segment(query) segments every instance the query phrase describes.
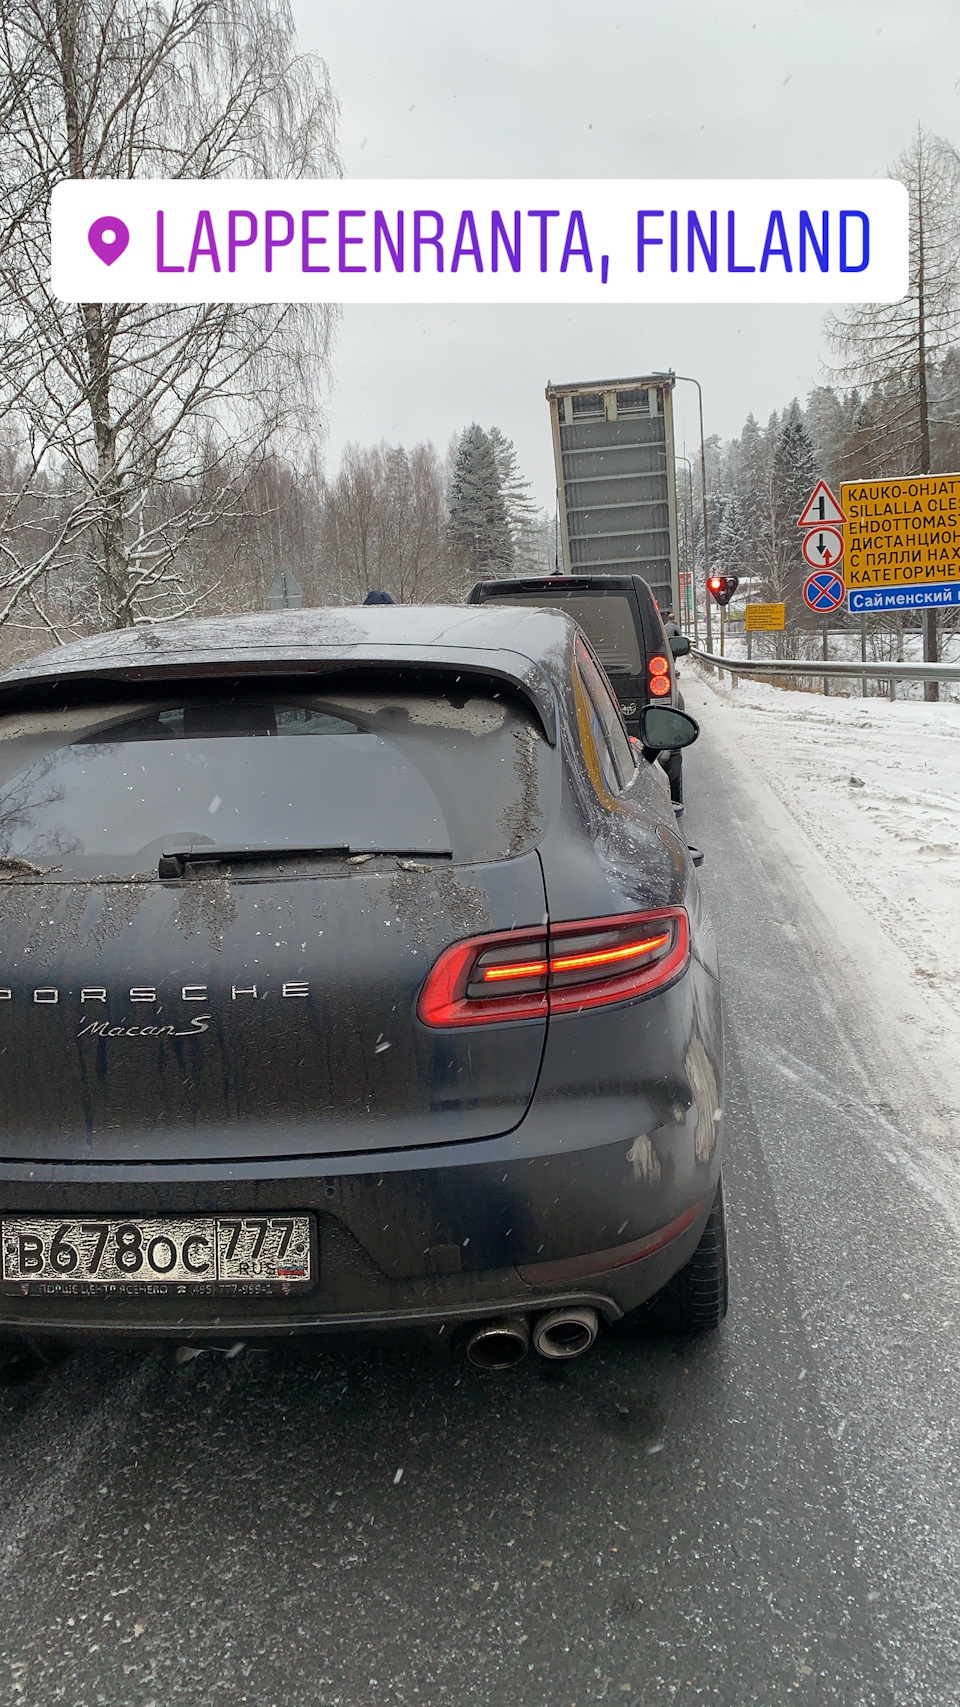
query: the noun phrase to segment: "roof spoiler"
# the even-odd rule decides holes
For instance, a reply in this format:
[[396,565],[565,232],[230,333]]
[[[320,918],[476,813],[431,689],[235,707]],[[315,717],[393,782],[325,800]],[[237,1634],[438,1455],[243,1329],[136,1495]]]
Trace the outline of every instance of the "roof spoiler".
[[481,604],[488,597],[519,592],[536,592],[544,588],[562,594],[579,587],[588,588],[606,587],[619,591],[629,590],[634,580],[643,578],[630,573],[610,574],[605,572],[573,571],[569,573],[550,573],[535,577],[505,577],[481,581],[474,584],[466,598],[466,604]]
[[[322,652],[245,655],[228,659],[200,652],[117,663],[95,660],[71,668],[0,679],[0,714],[64,702],[65,695],[72,703],[92,702],[103,689],[149,687],[152,691],[166,682],[209,682],[282,676],[313,677],[325,680],[375,671],[394,670],[455,677],[470,676],[489,682],[500,682],[524,699],[534,712],[551,747],[557,745],[557,712],[554,691],[546,675],[531,659],[513,651],[446,648],[435,657],[421,651],[373,646]],[[508,658],[514,667],[504,667]]]

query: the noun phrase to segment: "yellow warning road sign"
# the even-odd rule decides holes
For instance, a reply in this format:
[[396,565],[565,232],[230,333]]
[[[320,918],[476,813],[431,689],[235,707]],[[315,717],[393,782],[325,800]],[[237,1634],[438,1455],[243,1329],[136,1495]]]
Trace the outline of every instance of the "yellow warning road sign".
[[843,568],[847,589],[899,586],[903,587],[960,581],[960,473],[844,483],[841,487],[841,504],[846,516],[844,527],[846,546]]
[[762,631],[783,630],[785,626],[785,603],[747,603],[745,607],[745,631]]

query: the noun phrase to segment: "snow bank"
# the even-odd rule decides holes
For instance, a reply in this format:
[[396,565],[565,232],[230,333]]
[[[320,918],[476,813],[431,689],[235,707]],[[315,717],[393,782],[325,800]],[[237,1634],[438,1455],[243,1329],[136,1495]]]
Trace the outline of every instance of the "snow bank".
[[864,1047],[860,1063],[871,1100],[886,1083],[891,1107],[902,1112],[890,1129],[890,1159],[945,1210],[959,1237],[960,1233],[960,705],[827,698],[759,683],[719,684],[707,671],[686,666],[682,677],[687,708],[701,720],[713,760],[726,762],[755,807],[757,833],[788,871],[826,989],[851,1006]]
[[960,705],[830,697],[781,689],[766,683],[719,684],[705,672],[696,672],[709,697],[722,704],[729,734],[830,864],[832,873],[878,921],[909,958],[915,977],[960,998]]

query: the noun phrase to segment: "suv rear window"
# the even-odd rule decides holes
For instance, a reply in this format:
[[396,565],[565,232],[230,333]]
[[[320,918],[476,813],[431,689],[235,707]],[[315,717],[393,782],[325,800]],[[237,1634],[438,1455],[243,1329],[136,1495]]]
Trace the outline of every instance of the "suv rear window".
[[487,604],[561,609],[580,625],[604,668],[610,675],[642,676],[643,668],[633,602],[625,593],[565,594],[558,590],[556,594],[545,590],[543,594],[486,598],[483,602]]
[[113,876],[157,876],[161,854],[188,850],[348,850],[349,854],[417,853],[471,863],[510,857],[533,847],[542,827],[541,782],[549,750],[536,720],[521,704],[500,696],[375,690],[337,695],[300,693],[260,683],[256,689],[191,694],[182,688],[150,704],[20,714],[0,719],[0,876],[80,880]]

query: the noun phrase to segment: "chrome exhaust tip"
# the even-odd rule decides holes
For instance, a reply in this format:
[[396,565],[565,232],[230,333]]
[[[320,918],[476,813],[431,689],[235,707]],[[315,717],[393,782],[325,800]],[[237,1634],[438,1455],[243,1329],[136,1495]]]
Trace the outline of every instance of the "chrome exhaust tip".
[[527,1353],[530,1343],[529,1323],[522,1317],[503,1317],[483,1322],[470,1333],[464,1345],[467,1360],[475,1367],[488,1370],[506,1369],[519,1362]]
[[597,1311],[590,1307],[570,1307],[555,1310],[540,1316],[535,1323],[533,1333],[533,1345],[538,1354],[549,1360],[569,1360],[580,1356],[590,1350],[596,1340],[599,1324]]

